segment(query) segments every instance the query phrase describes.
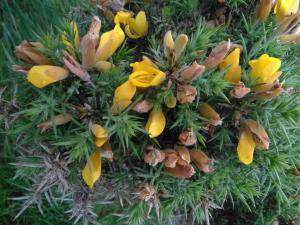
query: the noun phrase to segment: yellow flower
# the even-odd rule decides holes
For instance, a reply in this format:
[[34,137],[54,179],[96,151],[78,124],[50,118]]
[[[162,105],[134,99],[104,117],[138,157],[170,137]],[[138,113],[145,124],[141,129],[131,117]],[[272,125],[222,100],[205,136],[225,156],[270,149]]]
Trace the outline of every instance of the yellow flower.
[[276,14],[278,21],[282,21],[285,17],[295,13],[298,11],[299,5],[300,0],[278,0],[278,1],[275,7],[274,12]]
[[119,11],[116,15],[114,19],[115,24],[119,24],[121,23],[125,25],[128,25],[129,24],[129,20],[133,17],[133,13],[129,12]]
[[89,188],[93,188],[95,182],[100,178],[101,174],[101,169],[102,165],[100,152],[101,151],[97,150],[90,155],[89,159],[84,168],[82,172],[82,176],[85,182],[89,187]]
[[219,64],[220,71],[221,70],[225,70],[227,67],[228,69],[224,77],[225,80],[229,82],[236,83],[237,83],[241,80],[242,70],[240,64],[239,66],[240,50],[241,49],[237,48],[229,54],[223,61],[223,62]]
[[[72,34],[74,37],[74,44],[76,49],[80,48],[79,47],[80,41],[80,39],[78,31],[77,23],[74,21],[73,20],[70,24],[73,34]],[[64,43],[68,50],[68,51],[73,52],[74,50],[73,51],[73,46],[72,41],[68,39],[66,32],[64,32],[62,36],[63,43]]]
[[107,136],[106,129],[100,125],[96,124],[93,124],[95,125],[92,125],[91,129],[93,134],[94,134],[96,138],[95,143],[97,147],[101,147],[106,141],[107,140]]
[[128,25],[125,26],[125,31],[128,36],[133,39],[137,39],[142,37],[146,35],[148,32],[148,24],[145,13],[144,11],[140,11],[136,16],[134,20],[134,18],[129,18]]
[[42,88],[48,85],[64,79],[69,75],[69,71],[61,67],[55,66],[45,65],[42,65],[38,66],[34,66],[28,71],[27,78],[28,81],[38,88]]
[[246,119],[244,124],[245,126],[241,129],[239,141],[237,148],[238,157],[241,162],[247,165],[251,164],[253,160],[253,156],[254,150],[256,146],[260,147],[262,149],[268,149],[270,141],[268,136],[266,132],[263,127],[259,125],[256,121],[250,119]]
[[252,137],[252,134],[246,129],[242,129],[240,135],[238,146],[237,148],[238,158],[241,162],[247,165],[251,164],[253,160],[253,155],[255,147],[255,143]]
[[129,80],[134,86],[142,88],[147,88],[147,87],[160,85],[164,80],[166,75],[165,74],[165,73],[156,68],[155,64],[149,59],[148,58],[144,58],[144,60],[140,62],[136,62],[129,65],[133,68],[133,73],[129,76]]
[[113,115],[114,114],[118,114],[116,113],[121,112],[129,106],[132,102],[131,100],[134,96],[136,91],[136,87],[133,85],[132,85],[130,81],[126,81],[125,83],[116,88],[114,95],[112,110]]
[[147,123],[145,127],[145,129],[149,134],[150,138],[153,138],[159,136],[163,131],[165,127],[166,123],[166,119],[162,111],[161,110],[155,111],[153,109],[149,116]]
[[251,71],[251,75],[250,77],[252,81],[256,81],[256,84],[267,83],[272,83],[276,80],[277,80],[281,73],[282,72],[278,71],[281,65],[281,60],[277,58],[271,57],[267,54],[262,54],[259,58],[255,60],[251,60],[249,63],[252,70]]
[[115,51],[120,47],[123,42],[125,38],[125,35],[123,31],[120,26],[120,25],[116,24],[113,30],[103,33],[100,38],[99,46],[96,53],[96,62],[101,60],[104,61],[105,61],[112,56]]

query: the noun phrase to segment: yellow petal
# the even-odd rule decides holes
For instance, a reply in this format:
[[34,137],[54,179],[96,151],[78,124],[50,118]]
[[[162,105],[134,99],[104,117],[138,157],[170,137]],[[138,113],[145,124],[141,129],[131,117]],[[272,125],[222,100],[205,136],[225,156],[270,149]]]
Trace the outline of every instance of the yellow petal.
[[109,71],[113,66],[112,63],[111,63],[107,61],[100,61],[96,62],[94,66],[98,71],[103,72],[104,72],[104,73]]
[[41,65],[43,66],[33,66],[28,72],[27,76],[27,80],[35,86],[39,88],[42,88],[48,85],[64,79],[69,75],[69,71],[61,67],[45,65]]
[[220,70],[224,70],[225,69],[229,66],[238,66],[239,64],[240,52],[240,48],[237,48],[229,54],[223,61],[219,66]]
[[150,138],[153,138],[159,136],[163,131],[165,127],[166,123],[166,119],[162,111],[160,110],[156,111],[152,111],[149,116],[145,129],[149,134]]
[[106,130],[105,128],[98,124],[93,124],[95,125],[92,125],[91,129],[93,134],[98,138],[105,138],[107,137]]
[[[76,49],[80,48],[79,47],[80,41],[80,39],[78,31],[77,23],[74,21],[73,20],[70,24],[74,38],[74,44]],[[73,46],[72,41],[67,38],[67,36],[66,32],[63,32],[62,37],[63,42],[67,48],[70,53],[71,51],[71,54],[74,50],[73,51]]]
[[240,134],[239,142],[238,144],[237,151],[239,160],[243,163],[247,165],[251,164],[253,160],[253,155],[255,147],[255,143],[250,132],[244,129],[243,129]]
[[100,178],[101,174],[101,158],[100,151],[96,150],[98,151],[94,151],[90,156],[89,159],[84,168],[82,172],[82,176],[86,184],[91,188],[93,188],[95,182]]
[[129,19],[132,18],[133,14],[130,12],[119,11],[119,13],[118,11],[114,19],[115,24],[119,24],[121,23],[125,25],[127,25],[129,23]]
[[101,60],[105,61],[112,56],[115,51],[120,47],[123,42],[125,38],[125,35],[123,31],[120,26],[121,25],[115,25],[114,29],[110,31],[106,32],[101,35],[100,40],[99,46],[96,53],[96,61],[100,61]]
[[145,36],[148,32],[148,23],[146,17],[146,15],[144,11],[140,11],[137,15],[135,19],[131,18],[129,19],[128,24],[125,28],[125,32],[130,38],[135,39]]
[[[152,86],[156,86],[162,83],[165,78],[165,73],[162,72],[153,68],[148,68],[147,71],[137,71],[132,73],[129,77],[130,82],[135,86],[138,87],[144,88]],[[154,73],[151,73],[152,71]],[[151,72],[149,72],[150,70]]]
[[113,115],[115,115],[122,112],[123,111],[132,103],[132,101],[128,99],[124,99],[119,101],[114,102],[111,110]]
[[278,71],[281,65],[281,60],[277,58],[271,57],[267,54],[263,54],[256,60],[250,60],[249,64],[251,68],[251,73],[250,77],[252,81],[256,81],[257,84],[264,83],[271,83],[275,81],[281,73],[278,74],[279,71]]
[[241,81],[242,71],[241,66],[237,65],[239,66],[231,66],[231,67],[226,73],[224,77],[225,80],[229,82],[235,83],[239,83],[237,82]]
[[103,146],[105,144],[106,140],[106,138],[96,138],[95,143],[96,146],[99,147]]
[[278,1],[274,9],[274,11],[278,20],[278,21],[282,21],[285,17],[295,13],[298,11],[299,5],[300,0],[278,0]]
[[122,100],[131,100],[134,96],[136,92],[136,87],[129,81],[127,81],[123,83],[123,84],[116,88],[113,101],[114,103],[119,102]]
[[72,21],[71,24],[72,29],[74,33],[74,41],[76,49],[78,49],[80,43],[80,39],[78,31],[77,23],[74,21]]
[[133,72],[140,71],[144,71],[148,69],[146,68],[152,67],[157,68],[157,66],[147,57],[143,56],[143,61],[139,62],[132,63],[129,65],[133,68]]

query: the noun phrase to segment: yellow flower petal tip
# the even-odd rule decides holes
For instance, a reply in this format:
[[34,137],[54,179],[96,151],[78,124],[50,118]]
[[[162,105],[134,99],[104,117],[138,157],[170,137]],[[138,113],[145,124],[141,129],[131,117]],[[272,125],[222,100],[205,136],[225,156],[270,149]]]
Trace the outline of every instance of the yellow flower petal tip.
[[119,102],[123,100],[131,100],[134,96],[136,92],[136,86],[133,85],[130,81],[126,81],[121,85],[116,88],[113,101],[115,103]]
[[244,129],[243,128],[241,132],[237,149],[238,157],[239,160],[246,165],[247,165],[251,164],[253,160],[253,156],[255,147],[255,143],[250,132]]
[[130,18],[128,22],[128,25],[126,25],[125,30],[125,32],[128,36],[129,37],[133,39],[137,39],[145,36],[148,32],[148,23],[145,12],[144,11],[140,11],[136,16],[135,18]]
[[297,12],[299,7],[300,0],[278,0],[276,5],[274,9],[274,14],[275,12],[278,21],[281,21],[285,19],[285,17],[286,17]]
[[89,188],[93,188],[94,185],[96,181],[100,178],[101,174],[101,165],[102,167],[100,151],[94,151],[90,156],[88,161],[85,166],[82,172],[82,176],[84,181],[89,187]]
[[61,67],[45,65],[41,65],[43,66],[34,66],[28,71],[27,76],[27,80],[31,83],[38,88],[42,88],[48,85],[64,79],[69,75],[69,71]]
[[166,119],[162,111],[160,110],[156,111],[152,111],[149,116],[147,123],[145,127],[145,129],[149,134],[150,138],[153,138],[159,136],[163,131],[166,125]]
[[161,84],[165,79],[166,76],[165,73],[156,68],[156,66],[150,59],[146,58],[144,58],[144,60],[140,62],[136,62],[129,65],[134,68],[133,69],[133,73],[129,76],[129,80],[134,86],[142,88],[146,88],[152,86],[157,86]]
[[80,37],[79,35],[77,23],[74,21],[73,20],[70,24],[72,35],[73,39],[74,38],[73,42],[72,41],[68,39],[66,32],[63,32],[62,36],[62,40],[66,47],[67,47],[68,51],[73,52],[73,43],[74,43],[76,49],[78,49],[80,44]]
[[240,53],[240,48],[235,48],[219,65],[219,67],[221,71],[226,69],[227,67],[228,69],[224,77],[225,80],[229,82],[236,83],[237,83],[241,80],[242,70],[241,66],[239,65]]
[[94,135],[98,138],[106,138],[107,136],[106,129],[100,125],[98,124],[94,124],[93,126],[92,124],[91,130]]
[[256,84],[267,83],[272,83],[276,80],[277,80],[281,73],[282,72],[278,71],[281,65],[281,60],[277,58],[271,57],[267,54],[262,54],[258,59],[249,61],[249,64],[251,68],[251,73],[250,75],[251,81],[256,81]]
[[106,138],[96,138],[95,143],[96,146],[99,147],[103,146],[105,144],[106,140]]
[[99,61],[105,61],[112,56],[117,49],[121,46],[125,38],[125,35],[119,24],[116,24],[113,30],[106,32],[101,35],[99,45],[96,54],[96,62]]
[[114,18],[114,19],[115,24],[123,24],[125,25],[129,24],[130,17],[131,18],[133,17],[133,13],[129,12],[121,11],[119,11]]

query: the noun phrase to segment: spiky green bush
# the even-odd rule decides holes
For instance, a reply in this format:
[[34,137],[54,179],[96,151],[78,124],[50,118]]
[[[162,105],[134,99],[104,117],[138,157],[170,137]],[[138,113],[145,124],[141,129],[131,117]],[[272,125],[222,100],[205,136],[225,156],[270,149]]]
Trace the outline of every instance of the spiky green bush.
[[[145,10],[150,24],[148,34],[145,38],[136,40],[127,39],[110,60],[116,66],[107,73],[90,72],[95,89],[74,77],[43,89],[38,89],[27,82],[24,75],[11,71],[12,64],[20,63],[13,53],[15,47],[24,39],[42,42],[47,49],[46,54],[58,65],[63,65],[61,60],[65,47],[61,39],[62,32],[68,30],[70,21],[77,21],[81,36],[87,32],[92,15],[98,15],[102,22],[102,31],[112,30],[114,24],[105,18],[92,2],[75,0],[61,1],[49,0],[44,2],[30,1],[1,1],[1,40],[0,101],[1,141],[0,148],[4,150],[1,159],[1,205],[0,221],[4,224],[89,224],[206,224],[260,224],[271,224],[279,220],[283,225],[291,222],[299,212],[299,179],[293,173],[300,168],[299,129],[300,110],[299,105],[299,63],[300,49],[298,44],[280,44],[275,34],[276,20],[272,15],[264,22],[257,21],[254,14],[255,8],[253,1],[228,1],[225,5],[214,1],[178,0],[142,2],[133,1],[126,5],[126,9],[134,11]],[[168,29],[177,34],[185,33],[190,37],[181,65],[186,65],[195,60],[202,65],[210,50],[221,41],[229,39],[243,47],[240,64],[243,69],[243,81],[250,86],[248,61],[266,53],[282,60],[280,81],[285,89],[278,98],[268,101],[254,101],[250,97],[240,100],[230,98],[229,91],[234,87],[223,79],[224,73],[216,69],[207,71],[192,83],[198,90],[197,99],[191,104],[179,104],[167,112],[167,128],[160,137],[151,140],[143,129],[148,117],[128,110],[118,115],[111,115],[111,107],[115,89],[126,80],[131,71],[128,64],[141,60],[142,55],[146,55],[157,62],[161,70],[167,70],[163,49],[163,36]],[[213,173],[204,173],[197,169],[195,175],[189,179],[176,178],[166,172],[162,164],[152,167],[144,163],[144,150],[148,144],[160,149],[171,148],[178,143],[178,134],[192,127],[198,137],[196,147],[215,160]],[[255,151],[254,162],[248,167],[238,161],[236,151],[239,135],[239,128],[233,126],[233,113],[238,110],[242,111],[242,117],[256,120],[265,128],[271,141],[268,151]],[[90,121],[99,122],[106,127],[115,158],[113,163],[103,159],[102,176],[93,189],[89,189],[82,179],[81,172],[90,154],[95,148],[93,135],[89,128]],[[199,115],[198,106],[202,101],[208,101],[215,106],[223,119],[223,125],[217,127],[211,135],[200,128],[208,121]],[[60,114],[72,111],[73,115],[72,121],[62,126],[56,126],[42,133],[37,125]],[[146,202],[138,199],[137,189],[146,182],[156,189],[155,197]],[[158,91],[158,95],[151,95],[154,105],[162,105],[167,92]],[[219,22],[222,15],[226,18],[226,23],[216,27],[208,26],[207,22],[213,20]],[[78,112],[73,106],[84,107],[84,113]],[[221,7],[224,13],[218,14]],[[137,95],[136,102],[142,97]]]

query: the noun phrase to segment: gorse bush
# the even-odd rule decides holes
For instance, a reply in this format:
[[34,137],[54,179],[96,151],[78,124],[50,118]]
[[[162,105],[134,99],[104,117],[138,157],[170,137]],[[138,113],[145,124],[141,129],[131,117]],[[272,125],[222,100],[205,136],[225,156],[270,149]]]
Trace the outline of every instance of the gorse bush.
[[[299,92],[300,22],[299,1],[204,1],[189,0],[147,1],[66,1],[66,5],[54,0],[43,3],[1,3],[4,18],[2,44],[3,55],[6,59],[1,76],[0,103],[1,136],[5,157],[2,162],[11,164],[1,168],[5,201],[0,205],[4,209],[1,218],[8,224],[252,224],[288,224],[295,219],[300,209],[299,191],[300,159],[299,125],[300,121]],[[22,18],[29,22],[22,27]],[[13,25],[8,20],[13,17]]]

